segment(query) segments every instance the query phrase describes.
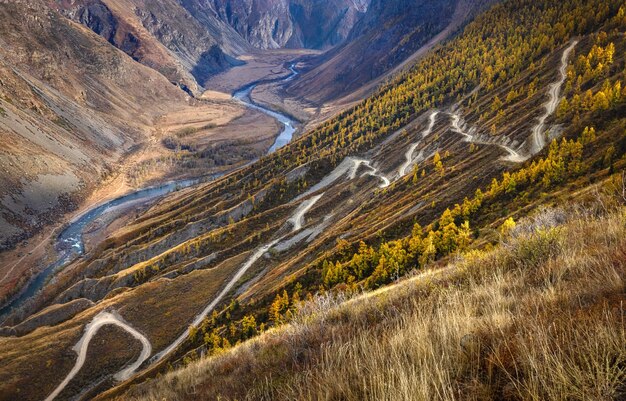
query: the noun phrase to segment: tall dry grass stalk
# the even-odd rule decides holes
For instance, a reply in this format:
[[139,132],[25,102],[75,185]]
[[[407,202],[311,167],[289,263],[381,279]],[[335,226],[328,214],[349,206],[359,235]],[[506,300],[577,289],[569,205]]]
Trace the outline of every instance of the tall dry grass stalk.
[[626,396],[626,349],[624,279],[626,271],[626,216],[623,208],[607,216],[598,217],[591,213],[564,215],[560,211],[544,210],[544,214],[519,225],[515,233],[493,252],[473,252],[441,271],[417,276],[373,294],[365,294],[344,302],[320,298],[315,305],[307,305],[312,317],[301,316],[294,324],[267,333],[220,356],[207,359],[132,390],[130,395],[139,400],[235,399],[240,400],[491,400],[617,400]]

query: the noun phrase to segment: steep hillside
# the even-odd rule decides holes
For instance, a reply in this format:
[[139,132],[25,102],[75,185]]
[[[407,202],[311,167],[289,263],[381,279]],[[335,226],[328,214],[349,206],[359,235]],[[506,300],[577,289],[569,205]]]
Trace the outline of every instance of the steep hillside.
[[[213,354],[290,319],[300,301],[319,292],[354,292],[381,288],[410,271],[441,265],[470,250],[487,250],[500,239],[500,227],[507,228],[543,204],[589,200],[600,183],[610,189],[626,166],[625,59],[626,10],[622,1],[586,0],[551,1],[507,0],[474,19],[458,36],[428,53],[411,68],[384,85],[374,95],[270,155],[219,180],[177,192],[125,221],[93,250],[58,273],[42,292],[8,320],[0,344],[0,394],[7,400],[18,394],[27,399],[41,399],[51,394],[68,399],[80,393],[94,395],[114,386],[111,397],[172,367],[180,367],[205,354]],[[551,266],[562,253],[536,253],[521,240],[520,250],[536,265],[516,265],[520,255],[503,249],[504,263],[476,262],[487,269],[501,266],[514,294],[531,298],[533,286],[514,292],[528,267]],[[620,236],[623,217],[607,217],[607,239]],[[263,358],[280,363],[289,350],[267,347]],[[284,390],[298,391],[298,375],[284,369]],[[493,284],[489,270],[475,279],[490,289]],[[582,273],[574,279],[579,283],[597,283],[597,277]],[[525,320],[529,311],[512,308],[512,319]],[[567,298],[562,310],[575,315],[578,306],[569,306]],[[620,260],[617,252],[606,259],[596,258],[594,263]],[[326,380],[315,365],[310,367],[311,376]],[[252,389],[252,397],[265,395],[264,388]],[[548,246],[564,239],[548,236]],[[573,273],[587,265],[571,263]],[[537,304],[542,309],[550,299],[544,297]],[[306,353],[290,359],[308,361]],[[506,377],[510,363],[496,377]],[[54,361],[56,369],[47,369],[46,361]],[[598,230],[597,244],[606,244]],[[476,305],[484,304],[462,291]],[[607,329],[613,340],[620,332]],[[70,349],[82,350],[79,359]],[[616,252],[624,245],[614,240]],[[531,324],[518,332],[533,331]]]
[[122,400],[193,400],[197,399],[248,400],[313,400],[328,399],[361,400],[455,400],[464,399],[551,400],[596,398],[621,400],[626,393],[624,370],[626,333],[623,322],[624,281],[626,277],[626,217],[624,207],[596,218],[592,209],[566,210],[543,209],[521,223],[503,238],[494,251],[469,253],[440,269],[414,273],[412,277],[378,291],[354,296],[322,295],[294,307],[290,324],[262,334],[256,338],[136,387],[115,399]]
[[[138,65],[88,31],[74,24],[37,2],[0,4],[0,18],[3,22],[0,28],[2,79],[0,85],[0,128],[3,140],[2,157],[2,236],[0,240],[4,246],[36,229],[75,203],[77,194],[90,188],[111,170],[107,165],[144,138],[144,129],[173,102],[185,102],[186,95],[153,70]],[[91,79],[82,79],[87,74]]]
[[218,17],[228,23],[253,45],[260,49],[295,48],[326,49],[340,43],[346,39],[355,23],[368,8],[369,0],[248,0],[244,1],[236,0],[211,0]]
[[202,86],[209,77],[232,66],[242,64],[234,57],[250,50],[249,44],[236,32],[216,17],[214,11],[202,7],[195,2],[180,3],[172,0],[147,1],[119,0],[87,0],[75,2],[57,0],[57,8],[70,18],[84,25],[135,59],[160,72],[173,82],[197,92],[197,84]]
[[496,0],[447,0],[410,2],[403,0],[383,1],[373,0],[364,14],[355,24],[345,41],[325,53],[301,59],[297,66],[302,73],[299,78],[286,84],[278,84],[258,89],[254,95],[256,100],[262,103],[275,105],[295,115],[302,115],[302,108],[307,110],[307,120],[312,120],[312,126],[353,105],[375,92],[380,85],[391,76],[400,72],[428,53],[433,48],[450,37],[474,16]]
[[[85,208],[124,194],[133,189],[165,180],[191,176],[201,176],[246,163],[266,151],[279,129],[273,119],[228,99],[194,100],[153,69],[141,65],[88,29],[71,21],[41,1],[0,4],[0,71],[0,137],[4,146],[0,152],[0,259],[3,268],[0,274],[0,298],[3,304],[9,294],[15,294],[45,262],[51,239],[66,219],[73,218]],[[222,131],[225,124],[239,134],[225,136]]]
[[[442,31],[455,20],[462,20],[461,16],[455,15],[455,9],[460,1],[448,0],[409,2],[402,0],[387,1],[372,0],[367,12],[357,23],[351,31],[345,43],[311,61],[316,67],[290,86],[288,93],[297,94],[321,104],[326,101],[346,95],[357,89],[362,85],[378,77],[419,49],[431,38]],[[468,14],[463,6],[464,10],[459,14]]]

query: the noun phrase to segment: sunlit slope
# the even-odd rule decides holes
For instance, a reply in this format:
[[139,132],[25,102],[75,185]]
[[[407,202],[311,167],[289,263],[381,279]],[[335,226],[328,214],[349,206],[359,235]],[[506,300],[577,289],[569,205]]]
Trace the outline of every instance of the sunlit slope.
[[146,401],[159,399],[290,400],[344,399],[349,400],[441,400],[477,399],[546,400],[601,398],[617,400],[624,396],[625,335],[622,312],[626,244],[624,207],[599,216],[590,209],[544,209],[522,222],[491,251],[469,253],[440,269],[420,272],[396,284],[346,300],[345,296],[324,295],[300,304],[290,323],[208,358],[190,362],[187,366],[135,387],[115,398]]
[[73,209],[86,193],[111,173],[113,163],[136,144],[145,140],[154,119],[174,104],[185,102],[186,95],[168,82],[162,75],[137,63],[88,30],[71,22],[38,1],[6,2],[0,5],[0,43],[0,67],[2,79],[0,86],[0,123],[2,176],[0,180],[0,195],[2,199],[0,249],[6,249],[38,232],[43,225],[57,220],[63,212]]
[[[149,339],[155,355],[186,335],[168,359],[176,367],[204,352],[216,352],[286,319],[289,310],[297,301],[322,290],[377,289],[415,268],[430,266],[464,249],[480,248],[498,239],[498,229],[508,217],[520,218],[539,204],[585,198],[579,187],[593,192],[592,184],[605,181],[624,167],[624,65],[624,11],[618,2],[594,1],[564,2],[508,1],[483,14],[454,39],[439,48],[366,101],[251,166],[215,182],[169,196],[108,238],[99,248],[63,272],[32,307],[33,311],[54,303],[87,297],[97,305],[58,326],[36,330],[22,338],[2,340],[19,362],[0,372],[0,377],[11,377],[10,390],[29,388],[45,398],[72,368],[76,355],[69,351],[82,334],[82,328],[104,308],[117,310],[124,319]],[[139,343],[131,354],[112,342],[93,341],[103,358],[93,358],[67,390],[68,396],[86,388],[97,377],[110,377],[139,356]],[[550,86],[560,82],[563,64],[568,75],[558,90],[567,100],[545,119],[546,149],[533,153],[533,133],[550,99]],[[25,384],[33,378],[19,367],[44,358],[53,351],[65,368],[39,376],[37,391]],[[229,289],[198,327],[189,327],[225,289]],[[167,368],[164,362],[145,373],[151,376]],[[559,135],[568,141],[552,143],[549,137]],[[132,341],[126,336],[114,335],[115,341]],[[33,345],[52,345],[44,350]]]

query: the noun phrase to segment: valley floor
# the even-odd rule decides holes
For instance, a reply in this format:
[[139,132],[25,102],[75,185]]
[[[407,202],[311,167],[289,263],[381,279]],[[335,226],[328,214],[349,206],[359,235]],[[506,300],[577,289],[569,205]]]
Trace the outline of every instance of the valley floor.
[[[183,105],[159,118],[146,141],[135,146],[133,150],[123,156],[111,174],[89,191],[76,210],[69,212],[57,210],[57,224],[44,226],[37,235],[19,244],[14,249],[0,253],[0,300],[6,299],[23,286],[27,279],[56,257],[53,240],[67,223],[99,205],[142,188],[174,180],[180,180],[228,171],[244,164],[264,153],[273,142],[276,133],[280,131],[280,125],[272,118],[260,112],[248,109],[232,100],[230,95],[212,93],[205,96],[204,100],[192,105]],[[93,247],[104,238],[108,227],[116,219],[124,217],[124,213],[142,209],[141,203],[130,207],[109,212],[106,223],[89,229],[88,246]],[[199,151],[214,147],[229,146],[228,156],[233,160],[216,160],[221,154],[199,157]],[[171,137],[178,141],[173,149],[167,144]],[[232,149],[237,146],[241,148],[239,154]]]

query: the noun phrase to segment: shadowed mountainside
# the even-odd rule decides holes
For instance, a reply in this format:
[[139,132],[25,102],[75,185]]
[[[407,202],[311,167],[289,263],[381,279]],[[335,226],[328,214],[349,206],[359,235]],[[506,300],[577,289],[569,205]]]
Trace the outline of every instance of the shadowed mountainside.
[[216,0],[211,0],[216,12],[219,17],[230,25],[253,45],[261,49],[294,48],[325,49],[341,43],[348,38],[352,28],[368,8],[369,0]]
[[[73,1],[57,0],[57,7],[64,15],[86,26],[129,55],[134,59],[160,72],[173,82],[197,92],[197,84],[202,85],[211,76],[240,63],[235,57],[250,50],[250,46],[241,36],[215,16],[211,9],[203,8],[195,2],[180,3],[172,0],[145,1],[123,0],[91,0]],[[185,6],[189,7],[191,11],[186,10]]]
[[299,98],[304,98],[316,104],[323,104],[351,94],[366,84],[376,80],[412,56],[432,40],[434,41],[421,54],[425,54],[428,49],[446,39],[481,9],[496,1],[474,0],[445,0],[408,2],[404,0],[372,0],[366,13],[355,25],[345,42],[330,51],[308,61],[312,67],[304,73],[300,79],[290,84],[286,89],[286,94]]

